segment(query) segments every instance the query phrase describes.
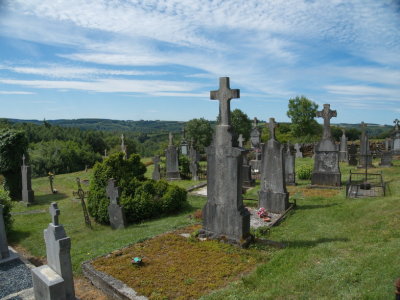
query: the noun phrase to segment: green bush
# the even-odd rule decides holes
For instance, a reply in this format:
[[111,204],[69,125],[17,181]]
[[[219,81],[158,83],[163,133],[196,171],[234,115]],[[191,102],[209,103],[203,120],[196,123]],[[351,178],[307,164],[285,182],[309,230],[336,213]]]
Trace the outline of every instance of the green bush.
[[11,212],[12,204],[11,199],[9,196],[8,192],[3,190],[0,190],[0,204],[4,205],[3,211],[3,215],[5,226],[6,231],[9,232],[11,229],[13,220],[10,212]]
[[88,209],[90,214],[94,217],[97,222],[105,224],[109,223],[108,210],[109,200],[106,195],[106,186],[109,178],[114,178],[121,190],[120,199],[120,203],[124,208],[128,223],[134,223],[146,219],[154,217],[158,217],[166,213],[172,213],[178,211],[186,203],[187,195],[186,190],[169,184],[165,181],[161,181],[145,180],[144,176],[145,170],[145,166],[141,163],[139,155],[132,155],[128,160],[123,160],[123,153],[118,153],[111,156],[101,163],[97,163],[93,170],[93,176],[90,187],[90,194],[88,198]]
[[179,170],[182,178],[185,179],[190,179],[191,175],[190,168],[190,161],[189,157],[184,155],[180,155],[179,158]]
[[306,180],[310,180],[312,175],[312,171],[313,171],[311,166],[302,166],[297,170],[296,171],[297,175],[299,179]]

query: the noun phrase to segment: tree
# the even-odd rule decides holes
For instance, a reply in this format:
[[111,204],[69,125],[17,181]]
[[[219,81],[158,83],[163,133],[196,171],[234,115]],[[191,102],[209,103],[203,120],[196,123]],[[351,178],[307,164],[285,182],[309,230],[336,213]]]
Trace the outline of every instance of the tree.
[[240,133],[243,137],[247,142],[250,138],[250,134],[252,127],[252,123],[248,116],[243,112],[239,109],[236,109],[231,112],[231,124],[233,131],[233,145],[236,146],[238,145],[237,139],[238,140]]
[[205,147],[207,147],[211,144],[213,132],[210,122],[203,118],[198,119],[193,119],[187,122],[185,125],[186,138],[193,141],[193,146],[199,151],[204,152]]
[[304,96],[295,96],[297,97],[289,99],[287,115],[292,121],[292,130],[294,136],[304,136],[317,134],[319,130],[319,125],[315,119],[318,105],[310,100]]
[[21,189],[22,185],[21,180],[21,174],[22,156],[26,153],[28,145],[27,140],[23,131],[21,131],[10,129],[2,129],[0,132],[0,173],[3,174],[5,180],[4,183],[5,189],[9,191],[10,197],[14,200],[21,199]]

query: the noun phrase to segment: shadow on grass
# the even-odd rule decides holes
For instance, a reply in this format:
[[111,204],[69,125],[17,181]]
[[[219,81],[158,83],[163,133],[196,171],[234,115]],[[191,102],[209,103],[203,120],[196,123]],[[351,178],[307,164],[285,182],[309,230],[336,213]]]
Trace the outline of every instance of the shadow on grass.
[[307,241],[309,240],[301,241],[281,241],[280,243],[284,244],[286,248],[309,248],[314,247],[320,244],[326,243],[337,242],[347,242],[350,240],[347,238],[319,238],[321,239]]
[[20,241],[25,239],[30,236],[30,233],[27,231],[14,230],[12,229],[8,235],[8,237],[9,243],[18,244]]
[[67,194],[61,193],[57,193],[55,194],[51,194],[35,196],[35,200],[34,204],[41,204],[39,205],[45,204],[49,204],[55,201],[57,201],[65,199],[69,197]]
[[336,203],[331,203],[329,204],[318,204],[312,205],[314,204],[306,205],[298,205],[296,206],[296,210],[306,210],[311,209],[326,208],[339,205]]

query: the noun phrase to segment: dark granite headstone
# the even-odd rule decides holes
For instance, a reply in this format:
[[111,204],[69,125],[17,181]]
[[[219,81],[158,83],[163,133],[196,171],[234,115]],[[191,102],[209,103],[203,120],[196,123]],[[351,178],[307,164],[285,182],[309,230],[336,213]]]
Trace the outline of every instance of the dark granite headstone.
[[348,160],[347,138],[345,134],[345,130],[342,130],[342,135],[340,141],[339,162],[347,162]]
[[357,146],[355,144],[351,144],[350,146],[349,144],[348,155],[348,165],[351,166],[357,166],[358,162],[357,157]]
[[341,186],[341,175],[339,165],[339,154],[338,147],[333,140],[331,135],[330,124],[330,119],[337,116],[336,111],[330,110],[330,104],[324,104],[324,109],[317,112],[317,117],[322,117],[324,120],[323,134],[322,139],[315,147],[314,169],[313,170],[311,182],[312,185],[327,186]]
[[365,168],[367,163],[368,168],[372,168],[373,167],[372,162],[372,155],[370,149],[369,141],[368,136],[366,130],[367,125],[363,122],[361,122],[361,129],[360,146],[359,163],[358,168]]
[[22,201],[26,206],[31,205],[34,201],[34,191],[32,190],[31,183],[31,168],[30,166],[25,164],[25,156],[24,154],[22,158],[23,162],[23,165],[21,166],[22,182]]
[[269,140],[262,147],[261,179],[258,204],[259,208],[263,207],[268,211],[274,213],[282,213],[288,209],[289,205],[289,194],[286,189],[284,156],[283,151],[283,147],[280,142],[277,141],[275,137],[275,130],[276,124],[274,118],[269,118]]
[[181,179],[179,170],[178,153],[177,149],[173,144],[173,138],[172,133],[169,133],[169,144],[167,149],[165,150],[166,154],[166,179],[169,180],[179,180]]
[[286,186],[287,185],[296,185],[295,166],[295,157],[293,153],[289,142],[288,141],[286,150],[284,154],[285,175]]
[[221,77],[219,81],[219,90],[210,92],[210,98],[213,100],[219,100],[220,124],[216,126],[214,144],[207,148],[207,158],[208,162],[207,179],[207,202],[203,209],[203,227],[199,236],[211,238],[220,239],[244,246],[251,241],[250,228],[250,212],[243,206],[242,191],[242,172],[243,157],[242,159],[243,149],[232,147],[232,137],[230,121],[230,100],[233,98],[240,98],[239,90],[230,88],[228,77]]
[[152,174],[152,179],[157,181],[161,179],[160,168],[160,158],[157,154],[157,156],[154,156],[152,159],[154,167]]
[[106,190],[107,197],[110,199],[110,203],[108,207],[108,212],[110,223],[112,229],[122,229],[126,227],[126,219],[124,209],[119,204],[119,196],[120,192],[118,187],[115,185],[116,181],[112,178],[108,180],[108,182]]

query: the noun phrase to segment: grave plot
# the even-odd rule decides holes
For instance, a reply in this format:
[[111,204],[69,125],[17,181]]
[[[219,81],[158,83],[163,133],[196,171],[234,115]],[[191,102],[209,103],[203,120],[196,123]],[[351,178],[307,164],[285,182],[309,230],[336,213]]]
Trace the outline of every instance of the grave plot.
[[352,198],[363,197],[378,197],[385,196],[385,183],[383,179],[382,173],[376,173],[354,172],[350,171],[349,179],[346,185],[346,197]]
[[[243,249],[228,244],[209,240],[203,241],[190,237],[192,233],[201,227],[192,226],[185,229],[164,234],[113,252],[109,254],[84,263],[82,266],[84,274],[98,287],[116,299],[133,299],[139,295],[152,299],[196,299],[214,290],[224,287],[230,282],[238,279],[242,275],[252,271],[256,265],[267,259],[268,252],[251,249]],[[141,263],[137,264],[133,262],[135,257],[141,259]],[[124,295],[119,298],[116,295]]]

